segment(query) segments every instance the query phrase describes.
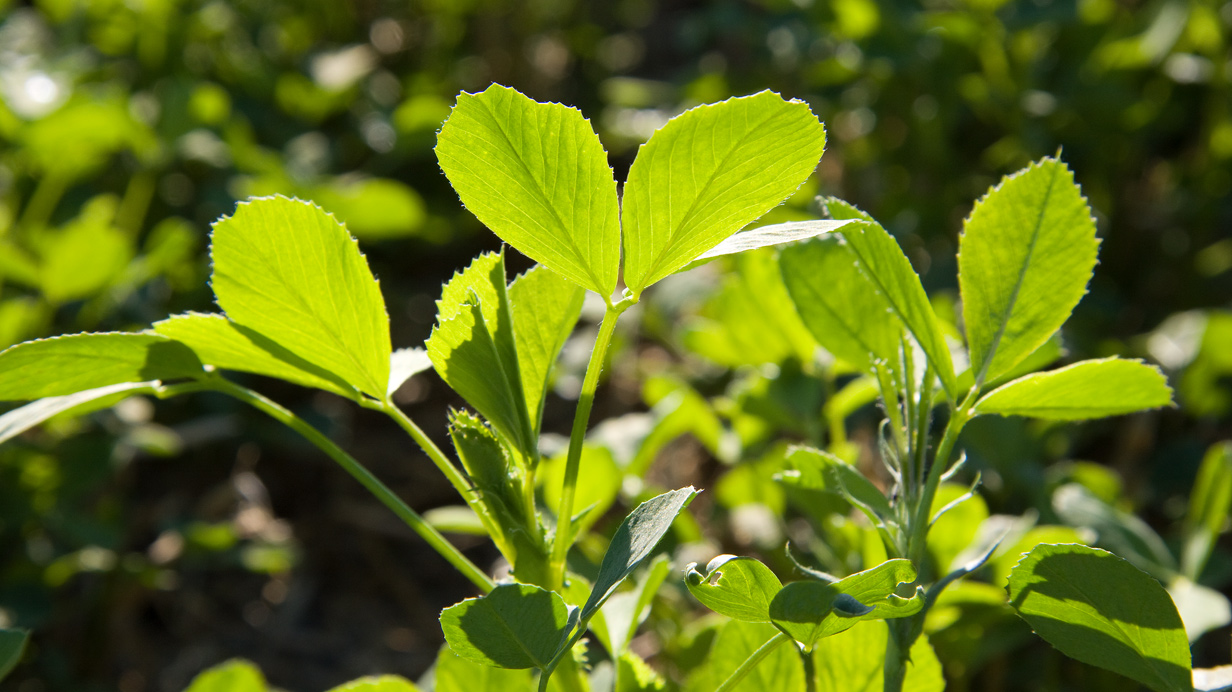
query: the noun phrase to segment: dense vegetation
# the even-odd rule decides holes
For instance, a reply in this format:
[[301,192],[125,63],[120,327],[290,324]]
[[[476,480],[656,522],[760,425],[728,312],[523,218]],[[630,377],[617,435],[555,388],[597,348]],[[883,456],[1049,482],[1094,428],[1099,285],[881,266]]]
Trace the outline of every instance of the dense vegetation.
[[[1097,217],[1100,265],[1052,354],[1064,364],[1117,354],[1161,364],[1176,392],[1177,408],[1079,425],[983,417],[962,434],[968,484],[979,471],[984,487],[933,530],[947,541],[929,547],[937,564],[948,564],[1001,515],[1033,515],[1049,543],[1079,540],[1111,549],[1164,583],[1190,585],[1204,613],[1227,611],[1219,591],[1232,579],[1228,552],[1221,546],[1230,462],[1215,444],[1231,437],[1232,143],[1229,50],[1232,4],[1162,2],[1129,8],[1109,2],[887,5],[848,0],[835,3],[719,3],[687,8],[632,1],[606,4],[441,2],[410,14],[402,4],[44,2],[3,11],[0,125],[0,346],[58,333],[140,329],[175,312],[213,309],[205,251],[210,224],[246,196],[279,193],[315,200],[355,233],[381,283],[396,346],[421,344],[432,331],[442,284],[478,251],[500,246],[458,202],[432,151],[459,90],[480,91],[497,80],[542,101],[561,100],[589,114],[620,181],[651,131],[688,106],[768,89],[806,101],[827,126],[830,143],[817,173],[764,223],[817,218],[816,193],[847,199],[884,223],[919,273],[947,337],[960,334],[958,235],[974,201],[1003,176],[1060,150]],[[374,671],[418,677],[438,655],[440,609],[473,594],[448,565],[311,447],[226,399],[203,396],[162,402],[136,398],[85,417],[56,420],[0,449],[0,625],[33,628],[30,652],[6,684],[18,689],[181,689],[199,670],[238,654],[255,660],[277,686],[309,691]],[[835,496],[812,496],[777,480],[788,440],[826,448],[878,476],[877,392],[856,371],[815,360],[810,333],[772,308],[763,288],[777,270],[764,250],[677,276],[669,290],[650,289],[617,329],[593,418],[595,501],[615,507],[580,545],[578,572],[594,570],[619,519],[656,488],[706,487],[663,549],[682,564],[727,552],[758,556],[787,582],[797,561],[841,576],[877,563],[865,525]],[[1122,688],[1124,679],[1062,659],[978,585],[932,611],[926,630],[953,689]],[[432,522],[460,532],[454,491],[387,421],[324,395],[256,377],[247,379],[349,450]],[[632,650],[674,681],[690,677],[718,631],[676,577],[668,577]],[[543,431],[565,436],[595,330],[584,326],[566,347],[544,407]],[[414,377],[393,396],[442,447],[449,448],[444,408],[462,403],[430,373]],[[1195,646],[1195,666],[1226,663],[1227,621],[1214,616]],[[972,582],[1000,590],[1018,554],[1009,548]],[[543,502],[552,509],[565,464],[546,453]],[[451,536],[485,570],[498,558],[490,543]],[[581,308],[592,326],[604,312],[601,302]],[[509,251],[510,277],[531,263]]]

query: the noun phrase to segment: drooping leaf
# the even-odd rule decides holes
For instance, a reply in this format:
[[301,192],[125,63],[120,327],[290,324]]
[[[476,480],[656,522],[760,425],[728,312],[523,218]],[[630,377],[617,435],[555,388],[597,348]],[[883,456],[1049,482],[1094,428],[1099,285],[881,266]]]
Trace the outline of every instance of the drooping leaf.
[[384,675],[366,677],[349,682],[331,689],[329,692],[419,692],[419,688],[404,678],[394,675]]
[[557,593],[524,584],[501,584],[483,597],[468,599],[446,609],[441,613],[440,622],[446,639],[454,653],[475,663],[512,669],[545,668],[564,642],[566,624],[568,620],[568,607]]
[[959,280],[972,369],[981,383],[1010,369],[1047,340],[1064,323],[1082,296],[1095,266],[1098,243],[1090,209],[1067,166],[1050,156],[1003,180],[977,203],[965,223],[959,242]]
[[620,262],[620,224],[614,177],[600,140],[578,110],[559,104],[537,103],[514,90],[494,84],[480,94],[463,93],[437,137],[436,155],[445,173],[466,207],[498,236],[529,257],[545,265],[571,281],[608,299],[615,290]]
[[1181,560],[1182,570],[1190,579],[1197,580],[1210,556],[1217,538],[1223,532],[1232,504],[1232,443],[1226,442],[1213,445],[1205,455],[1194,483],[1184,524],[1185,537]]
[[503,254],[488,253],[477,257],[467,269],[455,275],[444,287],[438,304],[438,322],[426,344],[429,357],[441,378],[487,419],[499,433],[524,455],[533,455],[537,447],[523,389],[506,286]]
[[1080,362],[1052,371],[1028,375],[1005,385],[984,396],[975,406],[976,414],[1018,415],[1053,420],[1078,420],[1119,415],[1141,410],[1172,405],[1172,393],[1163,374],[1156,368],[1134,360],[1107,358]]
[[489,665],[476,663],[456,655],[448,646],[443,646],[436,661],[434,680],[435,692],[509,692],[513,690],[530,690],[534,687],[532,673],[526,669],[516,670],[493,667]]
[[809,649],[820,639],[836,634],[852,627],[860,621],[905,617],[919,612],[924,604],[922,588],[910,599],[894,595],[900,583],[910,583],[916,579],[916,570],[907,559],[893,559],[833,583],[811,580],[791,583],[785,586],[771,602],[769,611],[773,623]]
[[1160,692],[1188,692],[1192,690],[1190,649],[1183,624],[1170,597],[1158,582],[1123,559],[1105,551],[1084,546],[1041,544],[1024,557],[1012,571],[1008,587],[1012,607],[1039,635],[1063,653],[1082,662],[1112,670]]
[[412,377],[417,374],[432,368],[432,363],[427,353],[426,349],[418,347],[396,349],[391,355],[390,376],[387,392],[390,396]]
[[[713,692],[751,655],[779,632],[773,626],[760,623],[749,623],[733,620],[724,625],[713,642],[703,664],[692,672],[685,687],[686,692]],[[745,678],[732,688],[732,692],[765,692],[769,690],[788,692],[802,692],[804,688],[804,673],[800,656],[788,642],[777,647],[750,672]]]
[[720,256],[740,253],[762,248],[805,240],[837,230],[849,222],[845,220],[826,219],[789,222],[759,227],[735,233],[720,242],[709,250],[697,256],[693,261],[697,262],[712,259]]
[[566,340],[577,323],[585,295],[583,290],[542,265],[538,265],[510,282],[507,291],[511,312],[521,378],[533,430],[537,433],[542,419],[542,407],[549,381],[550,372]]
[[664,493],[641,504],[630,513],[617,529],[601,562],[598,575],[592,588],[591,594],[582,609],[581,620],[586,622],[620,584],[651,552],[670,528],[677,515],[690,503],[697,493],[693,486]]
[[247,372],[273,377],[304,386],[321,389],[349,398],[356,398],[356,389],[331,372],[303,359],[257,332],[237,324],[220,314],[187,313],[156,322],[152,327],[153,331],[188,346],[203,363],[217,368]]
[[642,146],[629,172],[622,203],[624,281],[636,297],[652,284],[682,268],[791,195],[812,173],[825,148],[824,128],[804,102],[783,100],[778,94],[768,91],[695,108],[669,121]]
[[900,246],[888,232],[865,213],[840,200],[829,198],[824,202],[831,215],[837,218],[850,218],[854,220],[839,231],[856,257],[860,267],[889,305],[894,313],[912,334],[921,347],[946,391],[952,398],[957,395],[956,378],[950,353],[939,323],[918,276]]
[[754,558],[720,555],[707,564],[705,575],[697,571],[693,563],[686,568],[685,580],[687,588],[701,602],[713,611],[744,622],[770,622],[769,607],[772,600],[782,588],[782,583],[764,564]]
[[253,664],[245,660],[235,659],[210,668],[195,677],[185,692],[265,692],[268,688],[262,672]]
[[[819,640],[812,653],[816,673],[817,689],[829,692],[882,692],[884,688],[884,667],[888,630],[882,622],[859,623],[845,632]],[[912,646],[903,685],[902,692],[943,692],[945,685],[941,664],[925,636],[920,636]]]
[[28,400],[66,395],[113,384],[198,377],[204,374],[201,364],[188,347],[157,334],[141,333],[86,333],[30,341],[15,345],[0,353],[0,401]]
[[4,414],[0,416],[0,444],[55,416],[79,409],[85,412],[96,409],[101,405],[108,405],[133,394],[150,392],[158,382],[146,382],[120,383],[60,396],[39,399]]
[[4,679],[20,661],[24,653],[29,635],[28,631],[15,629],[0,629],[0,682]]
[[780,255],[780,264],[784,280],[802,320],[819,343],[834,355],[867,372],[872,371],[873,362],[882,362],[893,366],[897,364],[902,324],[876,286],[858,267],[856,256],[841,236],[829,236],[785,248]]
[[308,202],[277,196],[240,202],[234,215],[214,223],[211,246],[213,269],[211,282],[218,304],[232,321],[269,339],[299,357],[331,373],[361,391],[379,400],[387,396],[391,350],[387,312],[379,287],[354,239],[335,218]]

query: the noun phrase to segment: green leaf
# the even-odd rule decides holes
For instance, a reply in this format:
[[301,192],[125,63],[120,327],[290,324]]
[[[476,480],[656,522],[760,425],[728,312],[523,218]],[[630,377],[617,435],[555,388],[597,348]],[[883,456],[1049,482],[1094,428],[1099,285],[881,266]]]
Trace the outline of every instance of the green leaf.
[[245,660],[235,659],[210,668],[195,677],[185,692],[265,692],[268,688],[261,671],[253,664]]
[[564,642],[566,624],[568,620],[568,607],[558,594],[533,586],[521,584],[501,584],[484,597],[468,599],[446,609],[441,613],[440,622],[446,639],[454,653],[475,663],[513,669],[535,668],[544,669]]
[[[926,536],[926,544],[937,570],[943,575],[959,567],[968,558],[964,553],[976,538],[981,524],[991,516],[987,504],[980,495],[974,494],[952,506],[933,522]],[[939,485],[930,510],[929,517],[936,517],[937,513],[970,492],[969,486],[947,483]]]
[[1004,373],[1040,346],[1064,323],[1083,295],[1095,265],[1098,245],[1092,213],[1066,164],[1054,158],[1046,158],[1005,179],[976,204],[960,235],[958,261],[960,291],[973,371],[979,384]]
[[439,375],[491,423],[498,433],[526,457],[531,458],[538,452],[523,389],[508,296],[506,291],[503,253],[488,253],[478,256],[467,269],[455,275],[444,287],[438,304],[438,322],[426,344],[429,357]]
[[1191,491],[1188,510],[1184,523],[1184,544],[1182,554],[1182,571],[1194,581],[1199,577],[1213,550],[1216,539],[1223,532],[1232,504],[1232,442],[1223,442],[1211,446],[1204,457]]
[[201,364],[188,347],[157,334],[141,333],[86,333],[30,341],[15,345],[0,353],[0,401],[28,400],[66,395],[80,391],[120,383],[200,377],[204,375]]
[[159,382],[149,382],[121,383],[60,396],[39,399],[0,416],[0,444],[55,416],[79,409],[96,410],[102,404],[108,405],[133,394],[151,391]]
[[494,84],[479,94],[463,93],[437,137],[436,154],[442,168],[464,205],[496,234],[519,251],[608,300],[615,290],[620,263],[620,223],[615,181],[604,150],[589,122],[575,109],[558,104],[537,103],[514,90]]
[[[882,692],[884,688],[884,664],[889,629],[882,623],[859,623],[845,632],[818,641],[812,654],[816,673],[817,689],[827,692]],[[902,692],[944,692],[945,682],[941,664],[925,636],[920,636],[911,648]]]
[[409,681],[399,676],[392,675],[366,677],[349,682],[331,689],[329,692],[419,692],[419,688]]
[[54,304],[91,297],[119,277],[133,257],[133,241],[129,234],[110,225],[114,207],[104,216],[90,213],[91,203],[80,218],[60,230],[49,233],[39,239],[39,252],[43,261],[39,269],[40,287],[45,297]]
[[[770,625],[733,620],[727,623],[719,632],[702,664],[690,676],[685,688],[686,692],[714,692],[744,661],[779,632]],[[801,657],[791,644],[777,646],[742,681],[732,688],[730,692],[798,692],[804,689],[804,674]]]
[[829,198],[824,201],[831,215],[837,218],[850,218],[855,220],[839,231],[856,257],[860,267],[897,316],[915,338],[924,352],[946,391],[954,399],[957,395],[956,378],[951,357],[939,321],[934,312],[918,276],[895,239],[865,213],[840,200]]
[[629,514],[617,529],[601,562],[590,596],[583,607],[580,620],[585,623],[621,583],[651,552],[670,528],[677,515],[690,503],[698,492],[691,486],[667,492],[642,503]]
[[213,269],[211,283],[218,303],[232,321],[269,339],[304,360],[330,372],[361,391],[381,401],[386,397],[391,353],[388,318],[379,287],[354,239],[335,218],[308,202],[277,196],[240,202],[234,215],[214,223],[211,246]]
[[392,396],[395,392],[413,376],[422,372],[432,369],[432,364],[425,348],[416,347],[396,349],[391,355],[390,372],[390,378],[387,390],[388,395]]
[[721,256],[741,253],[762,248],[805,240],[837,230],[849,222],[845,220],[806,220],[769,225],[738,232],[726,238],[709,250],[696,257],[692,262],[701,262]]
[[1052,420],[1078,420],[1118,415],[1172,405],[1172,393],[1163,374],[1156,368],[1135,360],[1108,358],[1084,361],[1052,371],[1028,375],[1000,387],[984,396],[975,406],[975,414],[1017,415]]
[[765,90],[758,94],[694,108],[671,120],[643,145],[630,169],[623,196],[622,209],[625,284],[638,297],[646,287],[679,270],[790,196],[813,172],[825,148],[824,128],[804,101],[785,101],[777,94]]
[[907,559],[892,559],[868,570],[854,574],[834,583],[815,581],[794,582],[783,587],[770,604],[770,615],[774,624],[809,649],[820,639],[836,634],[852,627],[860,621],[905,617],[919,612],[924,604],[922,588],[917,588],[916,594],[908,600],[894,594],[900,583],[910,583],[916,579],[916,569]]
[[669,688],[666,680],[637,655],[629,651],[624,651],[619,656],[617,663],[618,668],[617,683],[613,692],[663,692]]
[[645,572],[643,577],[633,590],[616,593],[608,599],[592,622],[592,627],[609,653],[624,651],[629,642],[633,639],[637,629],[649,614],[651,604],[660,587],[666,578],[670,568],[670,561],[664,556],[659,556]]
[[701,602],[713,611],[744,622],[770,622],[769,607],[772,600],[782,588],[782,583],[764,564],[754,558],[721,555],[708,562],[705,575],[695,570],[696,562],[686,567],[685,582],[690,592]]
[[29,636],[28,631],[15,629],[0,629],[0,681],[2,681],[22,659]]
[[1098,543],[1142,569],[1162,580],[1170,579],[1176,570],[1175,560],[1163,539],[1142,519],[1099,498],[1086,488],[1076,483],[1068,483],[1054,491],[1052,502],[1054,511],[1068,524],[1075,527],[1092,529],[1096,533]]
[[508,692],[516,690],[532,690],[534,683],[531,672],[527,670],[513,670],[493,667],[489,665],[476,663],[458,656],[447,646],[441,648],[436,662],[434,680],[434,692]]
[[[584,443],[579,464],[581,469],[585,469],[585,480],[577,485],[575,492],[574,506],[584,511],[583,515],[574,522],[573,530],[579,535],[583,534],[610,509],[619,493],[624,476],[614,459],[610,450],[598,445]],[[543,492],[543,500],[548,507],[558,507],[563,489],[567,455],[567,450],[542,463],[537,474]]]
[[784,281],[802,321],[821,345],[832,354],[867,372],[871,372],[876,361],[893,367],[897,366],[902,324],[876,286],[858,267],[856,255],[839,235],[814,240],[782,249],[779,260]]
[[1116,672],[1160,692],[1191,692],[1192,688],[1190,650],[1184,627],[1171,598],[1159,583],[1124,560],[1106,551],[1078,545],[1057,545],[1041,544],[1024,557],[1013,570],[1008,584],[1011,604],[1039,635],[1069,657]]
[[543,403],[549,383],[551,370],[566,340],[576,325],[586,293],[543,265],[537,265],[511,282],[507,291],[511,312],[522,385],[534,433],[538,433],[541,424]]
[[152,327],[153,331],[187,346],[194,351],[202,363],[222,369],[246,372],[277,378],[303,386],[320,389],[353,399],[357,396],[356,389],[332,373],[303,359],[255,331],[239,325],[220,314],[187,313],[156,322]]
[[885,521],[895,516],[888,500],[883,493],[852,465],[830,453],[808,447],[798,446],[790,449],[786,457],[787,468],[777,475],[776,479],[789,486],[810,490],[833,493],[843,496],[850,494],[854,499],[872,509]]

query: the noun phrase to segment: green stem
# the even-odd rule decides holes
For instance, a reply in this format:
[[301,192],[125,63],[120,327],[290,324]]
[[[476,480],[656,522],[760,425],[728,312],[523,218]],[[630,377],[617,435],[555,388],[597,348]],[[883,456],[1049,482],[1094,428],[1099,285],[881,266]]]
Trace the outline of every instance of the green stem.
[[745,678],[758,664],[778,647],[792,638],[781,632],[765,643],[751,655],[717,688],[714,692],[729,692]]
[[68,184],[65,176],[54,172],[50,172],[39,180],[16,226],[27,234],[36,231],[47,225]]
[[133,175],[130,179],[115,215],[115,226],[135,236],[140,233],[150,203],[155,191],[155,177],[153,171],[147,170],[142,170]]
[[948,464],[959,434],[972,415],[968,401],[959,406],[953,408],[942,439],[933,458],[923,489],[917,502],[915,515],[910,527],[909,558],[918,565],[922,559],[928,531],[931,509],[940,481]]
[[905,681],[908,660],[905,651],[909,651],[910,643],[905,648],[901,638],[902,629],[899,620],[887,620],[886,623],[889,631],[887,636],[886,655],[883,665],[883,692],[901,692]]
[[571,521],[582,448],[591,411],[602,368],[618,318],[634,301],[626,299],[614,305],[609,304],[605,311],[586,371],[575,414],[567,457],[562,493],[556,519],[557,525],[552,550],[549,570],[553,577],[560,575],[560,586],[564,585],[565,561],[570,543]]
[[413,530],[482,591],[488,594],[495,586],[490,578],[377,478],[357,461],[322,433],[282,406],[258,393],[216,376],[205,383],[207,388],[223,393],[252,406],[294,430],[329,456],[408,525]]
[[369,406],[387,414],[401,427],[405,430],[445,476],[464,500],[468,501],[474,491],[469,481],[461,471],[449,461],[443,452],[422,430],[419,426],[390,400]]

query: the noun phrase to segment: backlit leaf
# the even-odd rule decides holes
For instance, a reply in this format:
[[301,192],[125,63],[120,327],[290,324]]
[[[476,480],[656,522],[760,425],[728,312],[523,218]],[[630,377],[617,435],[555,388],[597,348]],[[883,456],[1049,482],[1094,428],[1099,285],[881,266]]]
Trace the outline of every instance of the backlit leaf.
[[211,282],[218,304],[232,321],[261,335],[376,399],[383,400],[387,392],[391,352],[388,319],[380,289],[354,239],[339,222],[312,203],[276,196],[240,202],[234,215],[214,223],[211,246],[213,269]]
[[195,677],[185,692],[265,692],[268,688],[262,672],[253,664],[247,661],[236,659],[214,666]]
[[434,671],[435,692],[509,692],[513,690],[532,690],[534,683],[531,672],[527,670],[514,670],[493,667],[489,665],[476,663],[460,657],[453,653],[449,646],[444,646],[439,653]]
[[331,689],[329,692],[419,692],[419,688],[409,681],[399,676],[392,675],[366,677],[352,681]]
[[559,594],[526,584],[501,584],[484,597],[468,599],[446,609],[441,613],[440,622],[446,639],[454,653],[475,663],[512,669],[545,668],[563,642],[569,609]]
[[120,383],[60,396],[42,398],[0,415],[0,444],[57,415],[80,409],[86,412],[114,403],[133,394],[152,391],[157,382],[136,382],[134,383]]
[[[884,692],[884,667],[888,629],[883,623],[871,622],[858,624],[844,632],[817,641],[813,654],[818,689],[828,692]],[[921,635],[912,646],[902,690],[906,692],[942,692],[946,687],[941,665],[927,638]]]
[[1011,604],[1038,634],[1063,653],[1082,662],[1112,670],[1160,692],[1188,692],[1192,690],[1190,649],[1183,624],[1169,595],[1155,579],[1109,552],[1084,546],[1041,544],[1024,557],[1012,571],[1008,585]]
[[774,624],[809,649],[820,639],[847,630],[861,621],[904,617],[918,613],[924,604],[923,594],[919,591],[910,599],[894,595],[900,583],[910,583],[916,579],[916,570],[907,559],[893,559],[833,583],[810,580],[790,583],[781,590],[771,603],[769,612]]
[[1028,375],[1002,386],[986,395],[976,404],[975,413],[980,414],[1018,415],[1053,420],[1077,420],[1119,415],[1141,410],[1172,405],[1172,393],[1163,374],[1156,368],[1137,361],[1114,358],[1078,362],[1056,370]]
[[200,362],[188,347],[157,334],[141,333],[87,333],[41,339],[18,344],[0,353],[0,401],[28,400],[59,396],[119,383],[199,377],[204,374]]
[[766,247],[804,240],[837,230],[849,222],[843,220],[807,220],[762,226],[733,234],[709,250],[696,257],[695,262],[730,254],[735,254]]
[[578,110],[554,103],[537,103],[514,90],[494,84],[480,94],[463,93],[437,137],[436,157],[464,205],[484,224],[513,247],[579,285],[608,299],[615,290],[620,262],[620,224],[614,177],[605,152],[591,125]]
[[1084,293],[1095,266],[1098,243],[1090,208],[1065,164],[1054,158],[1046,158],[1005,179],[976,204],[960,235],[958,261],[960,287],[972,369],[980,384],[1008,370],[1040,346],[1064,323]]
[[685,582],[688,589],[697,599],[712,610],[737,620],[748,622],[770,622],[769,605],[782,587],[781,581],[761,562],[753,558],[722,555],[708,563],[705,574],[698,572],[692,564],[686,569]]
[[[692,672],[685,687],[686,692],[714,692],[751,655],[779,632],[772,626],[760,623],[749,623],[733,620],[724,625],[715,638],[703,663]],[[735,692],[801,692],[804,688],[804,674],[800,655],[788,641],[777,647],[731,690]]]
[[694,108],[671,120],[642,146],[630,170],[622,201],[624,281],[636,297],[648,286],[685,266],[790,196],[812,173],[825,148],[824,128],[804,101],[786,101],[773,92],[763,91],[758,94]]
[[566,340],[575,326],[580,315],[585,292],[543,265],[538,265],[515,279],[507,288],[522,384],[533,430],[538,432],[542,416],[542,407],[549,381],[550,372]]

